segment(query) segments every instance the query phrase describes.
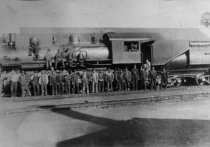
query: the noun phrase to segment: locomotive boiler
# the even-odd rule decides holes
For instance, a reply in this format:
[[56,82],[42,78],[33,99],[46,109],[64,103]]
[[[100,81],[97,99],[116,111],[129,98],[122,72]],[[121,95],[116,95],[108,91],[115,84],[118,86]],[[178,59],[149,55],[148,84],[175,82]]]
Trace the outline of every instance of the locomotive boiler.
[[106,46],[102,45],[98,45],[90,46],[91,45],[86,46],[82,45],[84,46],[79,45],[81,46],[74,46],[76,47],[72,49],[74,50],[69,51],[73,54],[71,54],[71,58],[72,58],[74,63],[69,65],[71,66],[70,67],[80,68],[80,66],[84,68],[85,67],[87,68],[90,67],[94,68],[98,67],[102,67],[108,65],[105,63],[109,63],[110,66],[111,64],[110,53],[108,48]]
[[91,46],[93,47],[89,46],[90,47],[86,46],[88,47],[79,47],[75,48],[75,49],[77,56],[81,51],[83,55],[87,62],[88,61],[104,61],[109,59],[109,51],[107,47],[103,46]]

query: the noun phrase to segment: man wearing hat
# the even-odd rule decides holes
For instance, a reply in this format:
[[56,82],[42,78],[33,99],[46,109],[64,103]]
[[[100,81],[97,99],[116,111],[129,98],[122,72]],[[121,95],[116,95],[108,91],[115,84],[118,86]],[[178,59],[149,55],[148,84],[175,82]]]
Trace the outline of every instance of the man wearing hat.
[[146,90],[146,86],[147,74],[145,66],[143,65],[141,68],[140,73],[140,77],[141,81],[140,79],[141,83],[141,89],[142,87],[145,91]]
[[132,71],[132,77],[133,89],[136,90],[138,89],[139,73],[139,72],[137,68],[136,69],[136,65],[134,65],[134,67]]
[[98,80],[99,90],[100,92],[104,92],[104,76],[105,76],[103,71],[101,69],[98,75]]
[[73,94],[77,93],[76,92],[77,76],[77,74],[75,70],[71,75],[72,85]]
[[98,83],[99,77],[98,72],[95,71],[95,69],[93,69],[92,78],[92,87],[93,93],[98,93]]
[[165,69],[164,67],[163,70],[161,73],[161,89],[162,87],[166,89],[167,88],[168,78],[168,73]]
[[57,94],[63,95],[63,82],[64,80],[62,72],[59,72],[59,70],[56,78],[56,80],[58,87],[57,92],[59,93]]
[[44,69],[41,73],[40,80],[42,92],[42,96],[43,96],[46,95],[44,96],[48,95],[47,89],[48,81],[48,76],[47,71],[44,71]]
[[126,88],[124,89],[129,90],[130,90],[131,74],[131,73],[126,67],[124,72],[125,82],[125,86]]
[[28,80],[27,76],[23,70],[22,73],[20,77],[21,88],[22,92],[22,97],[27,95],[30,96],[31,96],[31,92],[30,92],[28,84],[29,84],[29,78]]
[[82,91],[84,95],[84,93],[90,94],[89,93],[89,80],[88,76],[89,76],[87,72],[84,70],[83,69],[82,79],[83,87],[82,85],[83,89]]
[[70,73],[69,73],[65,70],[63,71],[64,81],[64,86],[66,94],[69,94],[71,90],[71,78]]
[[52,95],[57,95],[57,83],[56,79],[57,75],[56,71],[52,71],[51,75],[50,76],[50,84],[52,88]]
[[46,63],[47,70],[48,68],[49,70],[52,66],[52,59],[53,57],[50,49],[47,49],[46,53],[44,59],[45,57]]
[[34,71],[36,72],[32,75],[31,79],[32,79],[33,88],[34,92],[34,96],[39,96],[40,94],[40,87],[39,83],[40,73],[39,75],[38,71]]
[[151,72],[150,70],[149,77],[151,86],[151,90],[153,87],[155,91],[157,86],[156,84],[157,74],[157,73],[154,67],[152,67]]

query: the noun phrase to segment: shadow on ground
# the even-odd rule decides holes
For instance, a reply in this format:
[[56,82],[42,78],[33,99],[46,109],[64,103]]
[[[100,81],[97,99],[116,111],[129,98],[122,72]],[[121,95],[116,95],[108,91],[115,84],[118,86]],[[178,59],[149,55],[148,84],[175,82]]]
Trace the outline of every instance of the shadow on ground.
[[70,108],[57,108],[54,106],[48,106],[46,107],[42,107],[40,108],[49,109],[56,113],[62,114],[75,119],[87,121],[93,123],[104,126],[106,128],[100,131],[75,138],[63,141],[57,143],[57,147],[82,146],[89,146],[93,147],[104,146],[202,146],[201,143],[208,142],[210,139],[210,120],[203,120],[169,119],[152,119],[138,118],[134,118],[130,120],[123,121],[119,121],[107,118],[104,118],[86,114],[71,110]]

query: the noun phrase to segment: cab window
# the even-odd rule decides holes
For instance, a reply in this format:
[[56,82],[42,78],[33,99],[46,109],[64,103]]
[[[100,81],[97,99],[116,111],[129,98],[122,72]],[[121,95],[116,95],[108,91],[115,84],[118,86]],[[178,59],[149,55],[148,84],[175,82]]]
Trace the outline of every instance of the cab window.
[[137,41],[125,41],[124,43],[124,47],[126,52],[138,52],[139,50],[139,42]]

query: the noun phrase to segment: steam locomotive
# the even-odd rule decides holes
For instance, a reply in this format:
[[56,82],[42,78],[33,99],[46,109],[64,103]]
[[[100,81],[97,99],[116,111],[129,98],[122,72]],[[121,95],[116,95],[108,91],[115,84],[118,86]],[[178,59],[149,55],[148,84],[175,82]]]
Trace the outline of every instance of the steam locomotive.
[[[1,63],[2,68],[9,68],[18,67],[23,70],[40,69],[44,69],[45,65],[44,56],[47,50],[47,49],[51,49],[52,54],[55,55],[57,50],[61,50],[65,52],[70,51],[74,60],[72,65],[67,60],[65,63],[65,68],[87,68],[108,67],[112,68],[121,66],[123,67],[127,66],[131,66],[135,64],[140,65],[142,62],[142,58],[141,45],[149,41],[152,43],[152,40],[148,38],[149,39],[135,38],[136,39],[128,38],[119,38],[115,37],[115,34],[100,34],[100,40],[94,36],[89,36],[89,40],[87,39],[88,37],[79,38],[77,34],[72,34],[67,37],[63,37],[62,34],[48,36],[46,34],[42,34],[41,37],[34,36],[30,36],[27,34],[9,34],[9,38],[8,41],[2,41],[7,43],[1,43],[0,54]],[[49,39],[45,39],[48,37]]]
[[179,85],[193,81],[198,85],[209,84],[210,82],[210,74],[208,69],[210,64],[210,41],[206,40],[199,41],[181,40],[176,40],[158,39],[157,37],[153,37],[154,33],[114,33],[83,34],[37,34],[33,35],[29,34],[9,34],[6,36],[1,37],[0,56],[0,64],[3,69],[20,68],[23,70],[40,70],[45,68],[44,56],[47,49],[51,49],[51,53],[55,55],[58,49],[62,50],[65,52],[69,51],[72,52],[73,60],[69,61],[67,57],[65,63],[65,68],[69,69],[90,68],[124,68],[126,67],[131,68],[135,65],[140,68],[141,65],[145,63],[146,59],[152,62],[153,66],[155,66],[157,70],[161,70],[162,67],[166,68],[169,73],[169,85],[173,86],[175,85],[179,86]]

